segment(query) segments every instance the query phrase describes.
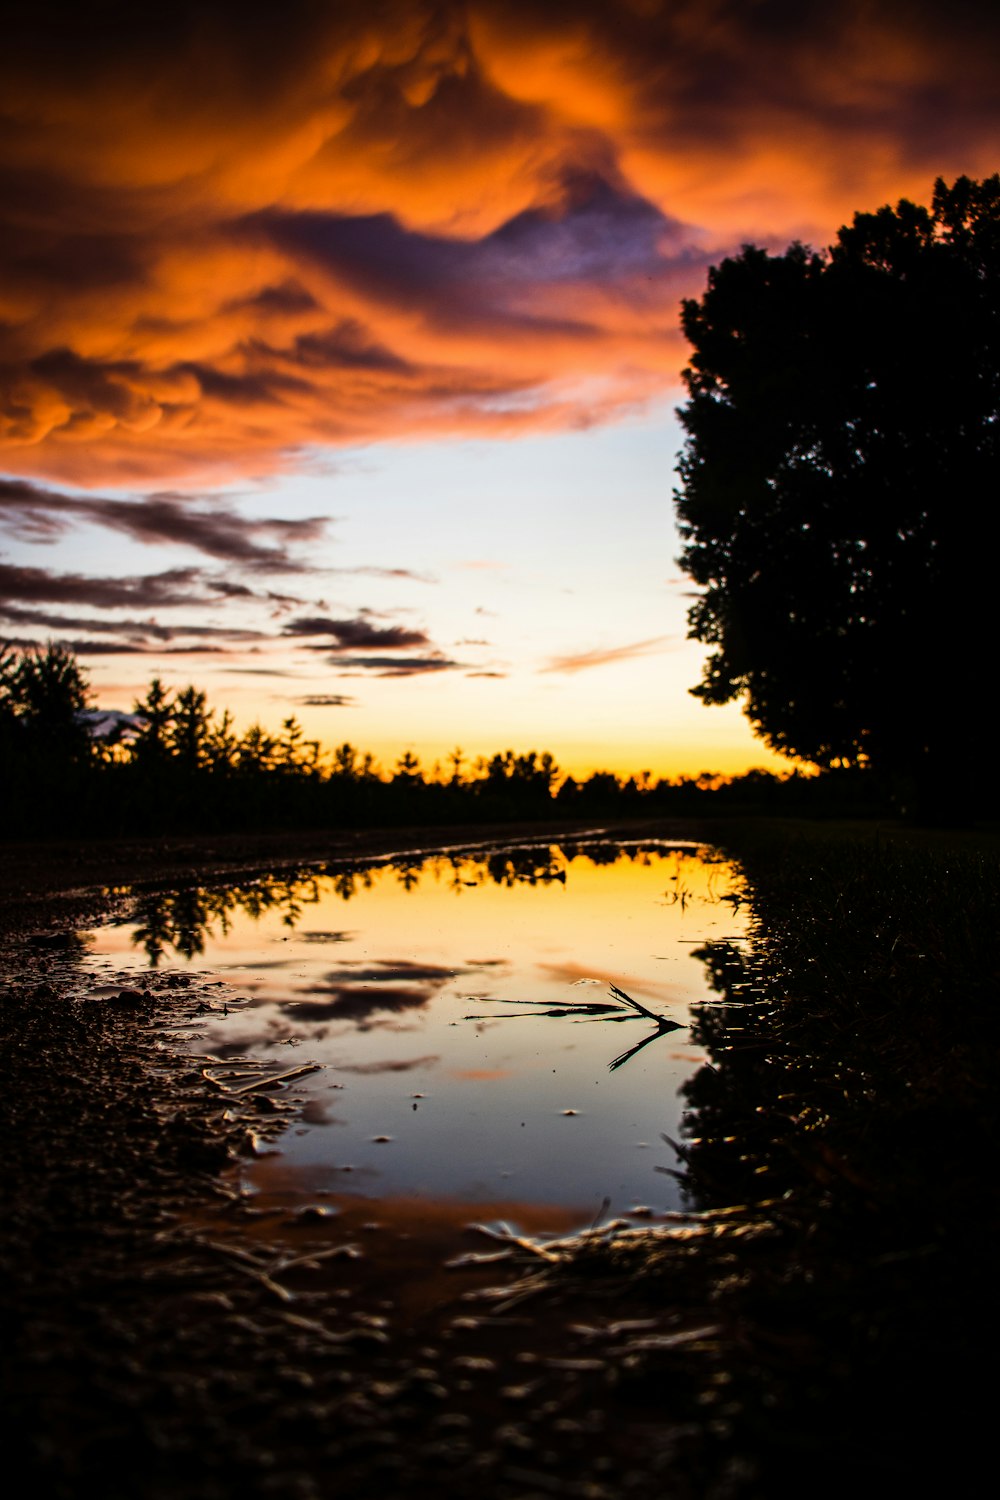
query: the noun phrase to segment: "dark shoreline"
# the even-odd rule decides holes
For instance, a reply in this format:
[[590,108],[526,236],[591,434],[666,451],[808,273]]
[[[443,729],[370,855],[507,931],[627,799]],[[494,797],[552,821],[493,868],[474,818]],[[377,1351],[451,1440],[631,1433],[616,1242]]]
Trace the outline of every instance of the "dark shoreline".
[[102,908],[120,888],[147,890],[192,883],[208,885],[259,873],[311,867],[363,865],[371,861],[493,844],[500,846],[547,839],[571,841],[596,829],[622,838],[650,836],[711,841],[710,828],[702,822],[679,820],[596,820],[592,819],[362,830],[208,835],[202,839],[186,835],[130,839],[0,842],[0,934],[53,921],[67,921],[92,910],[99,921]]

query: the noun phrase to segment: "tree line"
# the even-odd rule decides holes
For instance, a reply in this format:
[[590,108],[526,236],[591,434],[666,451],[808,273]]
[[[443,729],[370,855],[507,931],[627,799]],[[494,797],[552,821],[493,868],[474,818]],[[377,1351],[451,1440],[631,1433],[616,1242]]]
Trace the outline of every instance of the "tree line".
[[563,774],[550,752],[508,750],[468,760],[458,748],[441,764],[425,769],[411,751],[404,752],[391,770],[384,770],[371,755],[346,742],[326,753],[291,716],[273,733],[257,723],[238,733],[228,711],[217,712],[194,685],[171,691],[156,677],[130,715],[102,716],[95,710],[85,674],[73,653],[55,643],[35,649],[0,648],[0,769],[6,805],[1,834],[7,838],[81,834],[152,834],[180,831],[237,831],[478,823],[553,818],[683,815],[748,806],[806,811],[853,801],[860,811],[873,804],[873,793],[863,777],[842,776],[837,786],[793,772],[783,778],[762,770],[727,779],[707,771],[696,777],[654,778],[648,771],[627,777],[601,770],[582,780]]

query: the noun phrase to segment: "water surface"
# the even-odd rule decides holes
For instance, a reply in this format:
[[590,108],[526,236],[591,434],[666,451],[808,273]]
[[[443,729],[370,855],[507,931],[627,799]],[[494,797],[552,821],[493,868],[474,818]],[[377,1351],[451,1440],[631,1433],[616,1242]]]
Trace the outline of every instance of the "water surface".
[[[663,1136],[678,1137],[683,1127],[680,1087],[706,1059],[688,1035],[690,1006],[708,998],[706,969],[697,952],[706,940],[743,937],[742,878],[730,864],[702,846],[650,840],[637,845],[599,841],[434,855],[347,872],[142,898],[131,920],[95,933],[90,963],[217,977],[243,1002],[205,1015],[187,1045],[220,1058],[255,1057],[290,1066],[309,1060],[324,1066],[295,1087],[305,1097],[304,1120],[281,1139],[281,1156],[248,1167],[249,1184],[271,1187],[278,1181],[376,1212],[394,1202],[450,1205],[536,1227],[546,1214],[562,1228],[585,1225],[599,1212],[655,1214],[680,1205],[675,1155]],[[609,992],[615,986],[648,1014]]]

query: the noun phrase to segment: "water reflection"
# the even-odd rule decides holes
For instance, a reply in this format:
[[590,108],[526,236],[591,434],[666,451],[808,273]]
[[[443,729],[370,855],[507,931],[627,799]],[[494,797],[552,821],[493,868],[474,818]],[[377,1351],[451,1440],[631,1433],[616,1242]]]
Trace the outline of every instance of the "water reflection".
[[[136,900],[132,943],[145,951],[151,965],[156,967],[170,951],[188,960],[204,954],[206,939],[211,935],[227,936],[236,912],[256,920],[265,912],[278,912],[286,926],[296,929],[303,915],[303,908],[319,901],[320,883],[345,903],[374,888],[380,867],[332,871],[321,876],[312,871],[303,874],[259,877],[243,885],[220,888],[191,887],[172,892],[149,892]],[[395,880],[407,893],[418,889],[431,866],[436,880],[455,889],[489,883],[508,888],[520,883],[531,885],[555,881],[565,884],[566,872],[562,859],[572,859],[577,851],[571,846],[564,854],[557,848],[529,848],[489,852],[484,858],[471,860],[469,854],[429,855],[391,865]],[[630,857],[620,845],[606,850],[595,847],[589,851],[592,861],[603,864]],[[348,939],[349,933],[316,931],[302,934],[304,942],[334,942]]]
[[[691,1009],[691,1034],[711,1059],[684,1083],[682,1091],[690,1111],[685,1120],[692,1138],[680,1152],[685,1167],[684,1182],[699,1206],[710,1207],[745,1201],[773,1191],[775,1158],[788,1150],[785,1138],[789,1124],[780,1090],[775,1101],[775,1075],[787,1089],[791,1085],[795,1067],[785,1074],[775,1062],[767,1039],[773,1028],[767,1023],[775,1005],[761,975],[759,955],[746,946],[721,940],[698,947],[693,954],[704,964],[711,996]],[[807,1056],[795,1059],[799,1069],[809,1065]]]
[[[577,1022],[609,1021],[622,1022],[643,1018],[655,1028],[637,1043],[613,1059],[608,1065],[609,1072],[614,1072],[655,1040],[681,1028],[681,1024],[651,1011],[612,983],[609,991],[611,998],[610,1003],[562,1000],[552,1008],[540,1010],[536,1008],[519,1012],[477,1014],[467,1015],[466,1020],[522,1019],[528,1016],[558,1017]],[[513,999],[505,1003],[535,1008],[538,1002]],[[483,996],[483,1004],[494,997]]]
[[[188,887],[172,892],[151,892],[137,898],[129,925],[133,926],[132,943],[144,950],[152,967],[158,966],[170,951],[188,960],[204,954],[206,939],[211,935],[226,936],[231,930],[233,916],[238,912],[255,921],[265,912],[278,912],[285,926],[297,928],[306,906],[318,904],[321,885],[345,903],[372,889],[386,865],[367,868],[261,876],[244,884],[221,888]],[[495,850],[478,857],[465,851],[452,854],[429,853],[417,859],[395,860],[388,867],[404,891],[416,891],[429,870],[437,883],[456,890],[488,883],[509,888],[521,883],[531,886],[553,882],[566,883],[566,864],[584,854],[593,866],[610,866],[618,863],[647,864],[657,851],[653,847],[609,842]],[[303,941],[320,943],[350,940],[350,933],[313,931],[300,934]],[[677,901],[677,892],[667,892],[667,900]]]
[[304,907],[319,901],[318,877],[314,874],[303,876],[265,876],[241,886],[207,889],[193,886],[172,892],[148,893],[137,898],[134,915],[130,920],[132,945],[143,949],[152,967],[157,967],[169,952],[189,960],[204,953],[208,935],[226,936],[231,930],[233,917],[237,912],[256,922],[266,912],[277,911],[287,927],[295,928],[302,917]]
[[690,1031],[691,1006],[705,999],[705,941],[742,936],[739,872],[706,849],[659,840],[624,845],[607,840],[440,853],[353,870],[288,874],[217,890],[197,889],[140,897],[132,922],[95,935],[94,962],[194,969],[243,1000],[199,1017],[197,1048],[218,1058],[286,1061],[288,1045],[323,1069],[304,1080],[302,1128],[281,1140],[287,1168],[338,1196],[481,1204],[503,1200],[556,1206],[583,1225],[608,1196],[617,1211],[679,1207],[681,1190],[663,1173],[679,1163],[662,1139],[681,1134],[682,1087],[706,1060],[705,1044]]

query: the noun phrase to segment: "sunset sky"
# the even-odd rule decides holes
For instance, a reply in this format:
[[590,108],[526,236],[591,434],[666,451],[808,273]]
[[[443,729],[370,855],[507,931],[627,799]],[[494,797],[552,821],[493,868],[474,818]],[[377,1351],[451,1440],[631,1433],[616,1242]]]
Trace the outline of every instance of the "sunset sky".
[[705,652],[685,639],[689,584],[678,571],[671,503],[684,353],[678,299],[702,292],[708,267],[749,240],[779,250],[795,238],[823,247],[853,212],[908,196],[928,202],[934,178],[1000,170],[1000,7],[982,4],[718,0],[410,0],[177,3],[163,8],[87,0],[72,9],[38,0],[4,23],[0,89],[0,640],[69,643],[81,655],[101,706],[128,709],[156,673],[174,687],[194,682],[242,725],[297,716],[312,737],[373,750],[387,767],[408,747],[430,764],[451,750],[550,749],[567,771],[731,772],[780,762],[753,738],[737,708],[705,709],[689,696]]

